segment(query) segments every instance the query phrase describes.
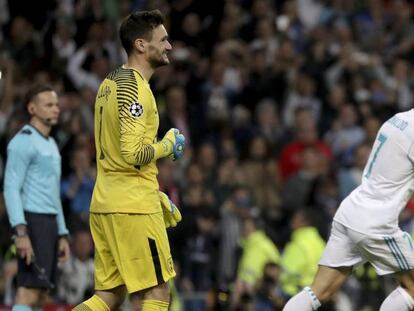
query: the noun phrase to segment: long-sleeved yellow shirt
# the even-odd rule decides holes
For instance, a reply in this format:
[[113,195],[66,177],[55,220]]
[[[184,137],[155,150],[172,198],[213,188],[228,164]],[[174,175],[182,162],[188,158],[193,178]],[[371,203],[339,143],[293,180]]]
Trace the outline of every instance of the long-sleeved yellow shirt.
[[322,256],[326,243],[319,234],[317,228],[310,226],[295,229],[292,234],[291,240],[285,247],[281,260],[283,271],[281,277],[282,287],[285,292],[292,296],[299,292],[304,287],[310,285],[317,271],[320,258]]
[[92,198],[90,211],[97,213],[153,213],[161,211],[158,193],[159,186],[156,177],[157,173],[156,160],[166,156],[171,153],[171,146],[158,142],[156,136],[159,124],[159,118],[155,100],[148,83],[137,70],[121,67],[109,74],[101,84],[97,94],[95,106],[95,141],[97,156],[97,178]]
[[263,275],[265,265],[270,262],[279,264],[280,258],[280,254],[276,246],[270,238],[261,230],[257,230],[249,235],[246,239],[242,241],[243,250],[243,254],[240,260],[237,275],[238,279],[243,281],[249,284],[254,285]]

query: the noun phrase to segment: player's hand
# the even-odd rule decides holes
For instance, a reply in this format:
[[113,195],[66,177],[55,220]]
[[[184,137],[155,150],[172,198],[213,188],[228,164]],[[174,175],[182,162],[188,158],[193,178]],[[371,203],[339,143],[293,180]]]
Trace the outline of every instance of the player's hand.
[[166,228],[172,227],[176,227],[177,223],[181,221],[182,217],[180,212],[173,202],[170,200],[166,194],[160,191],[159,190],[159,195],[165,224]]
[[70,248],[68,239],[65,237],[60,237],[59,239],[58,252],[59,255],[58,259],[59,263],[63,263],[65,262],[69,259],[70,253]]
[[185,138],[183,134],[180,134],[179,130],[175,128],[171,128],[165,135],[163,139],[161,140],[164,142],[168,142],[170,143],[172,152],[170,153],[169,158],[173,159],[174,161],[179,159],[183,156],[184,152],[185,144]]
[[28,235],[23,235],[25,236],[17,236],[15,239],[15,243],[18,256],[19,256],[26,261],[26,265],[30,265],[32,261],[33,254],[34,254],[32,246],[30,239]]

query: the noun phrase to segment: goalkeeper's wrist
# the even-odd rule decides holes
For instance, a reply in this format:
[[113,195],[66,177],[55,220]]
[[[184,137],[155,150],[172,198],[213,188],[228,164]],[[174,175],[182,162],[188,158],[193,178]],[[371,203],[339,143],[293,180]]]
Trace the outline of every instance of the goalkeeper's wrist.
[[154,155],[155,159],[158,159],[166,157],[173,153],[173,142],[170,140],[165,138],[153,145],[154,147],[155,154]]

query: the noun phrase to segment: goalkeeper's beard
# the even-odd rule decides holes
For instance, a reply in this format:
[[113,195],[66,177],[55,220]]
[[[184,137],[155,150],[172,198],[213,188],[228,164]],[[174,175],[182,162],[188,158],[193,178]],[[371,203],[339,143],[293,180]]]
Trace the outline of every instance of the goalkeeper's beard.
[[150,56],[148,61],[153,69],[155,69],[162,66],[168,65],[170,62],[167,55],[167,52],[160,52],[154,48],[152,48],[152,51],[151,56]]

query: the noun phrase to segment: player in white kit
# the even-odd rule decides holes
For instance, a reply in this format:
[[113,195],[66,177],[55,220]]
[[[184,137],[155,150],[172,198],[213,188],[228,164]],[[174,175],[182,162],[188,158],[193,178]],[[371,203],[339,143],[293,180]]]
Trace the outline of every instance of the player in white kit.
[[399,214],[403,210],[414,191],[414,108],[409,111],[397,114],[383,124],[378,133],[369,158],[364,170],[361,185],[342,201],[334,217],[331,233],[324,253],[320,261],[318,271],[311,286],[306,288],[288,301],[283,311],[309,311],[318,309],[321,304],[329,300],[332,296],[342,285],[355,266],[368,261],[375,269],[378,275],[391,274],[395,273],[401,284],[385,299],[381,306],[380,311],[397,311],[414,310],[414,248],[410,235],[400,229],[398,225]]

